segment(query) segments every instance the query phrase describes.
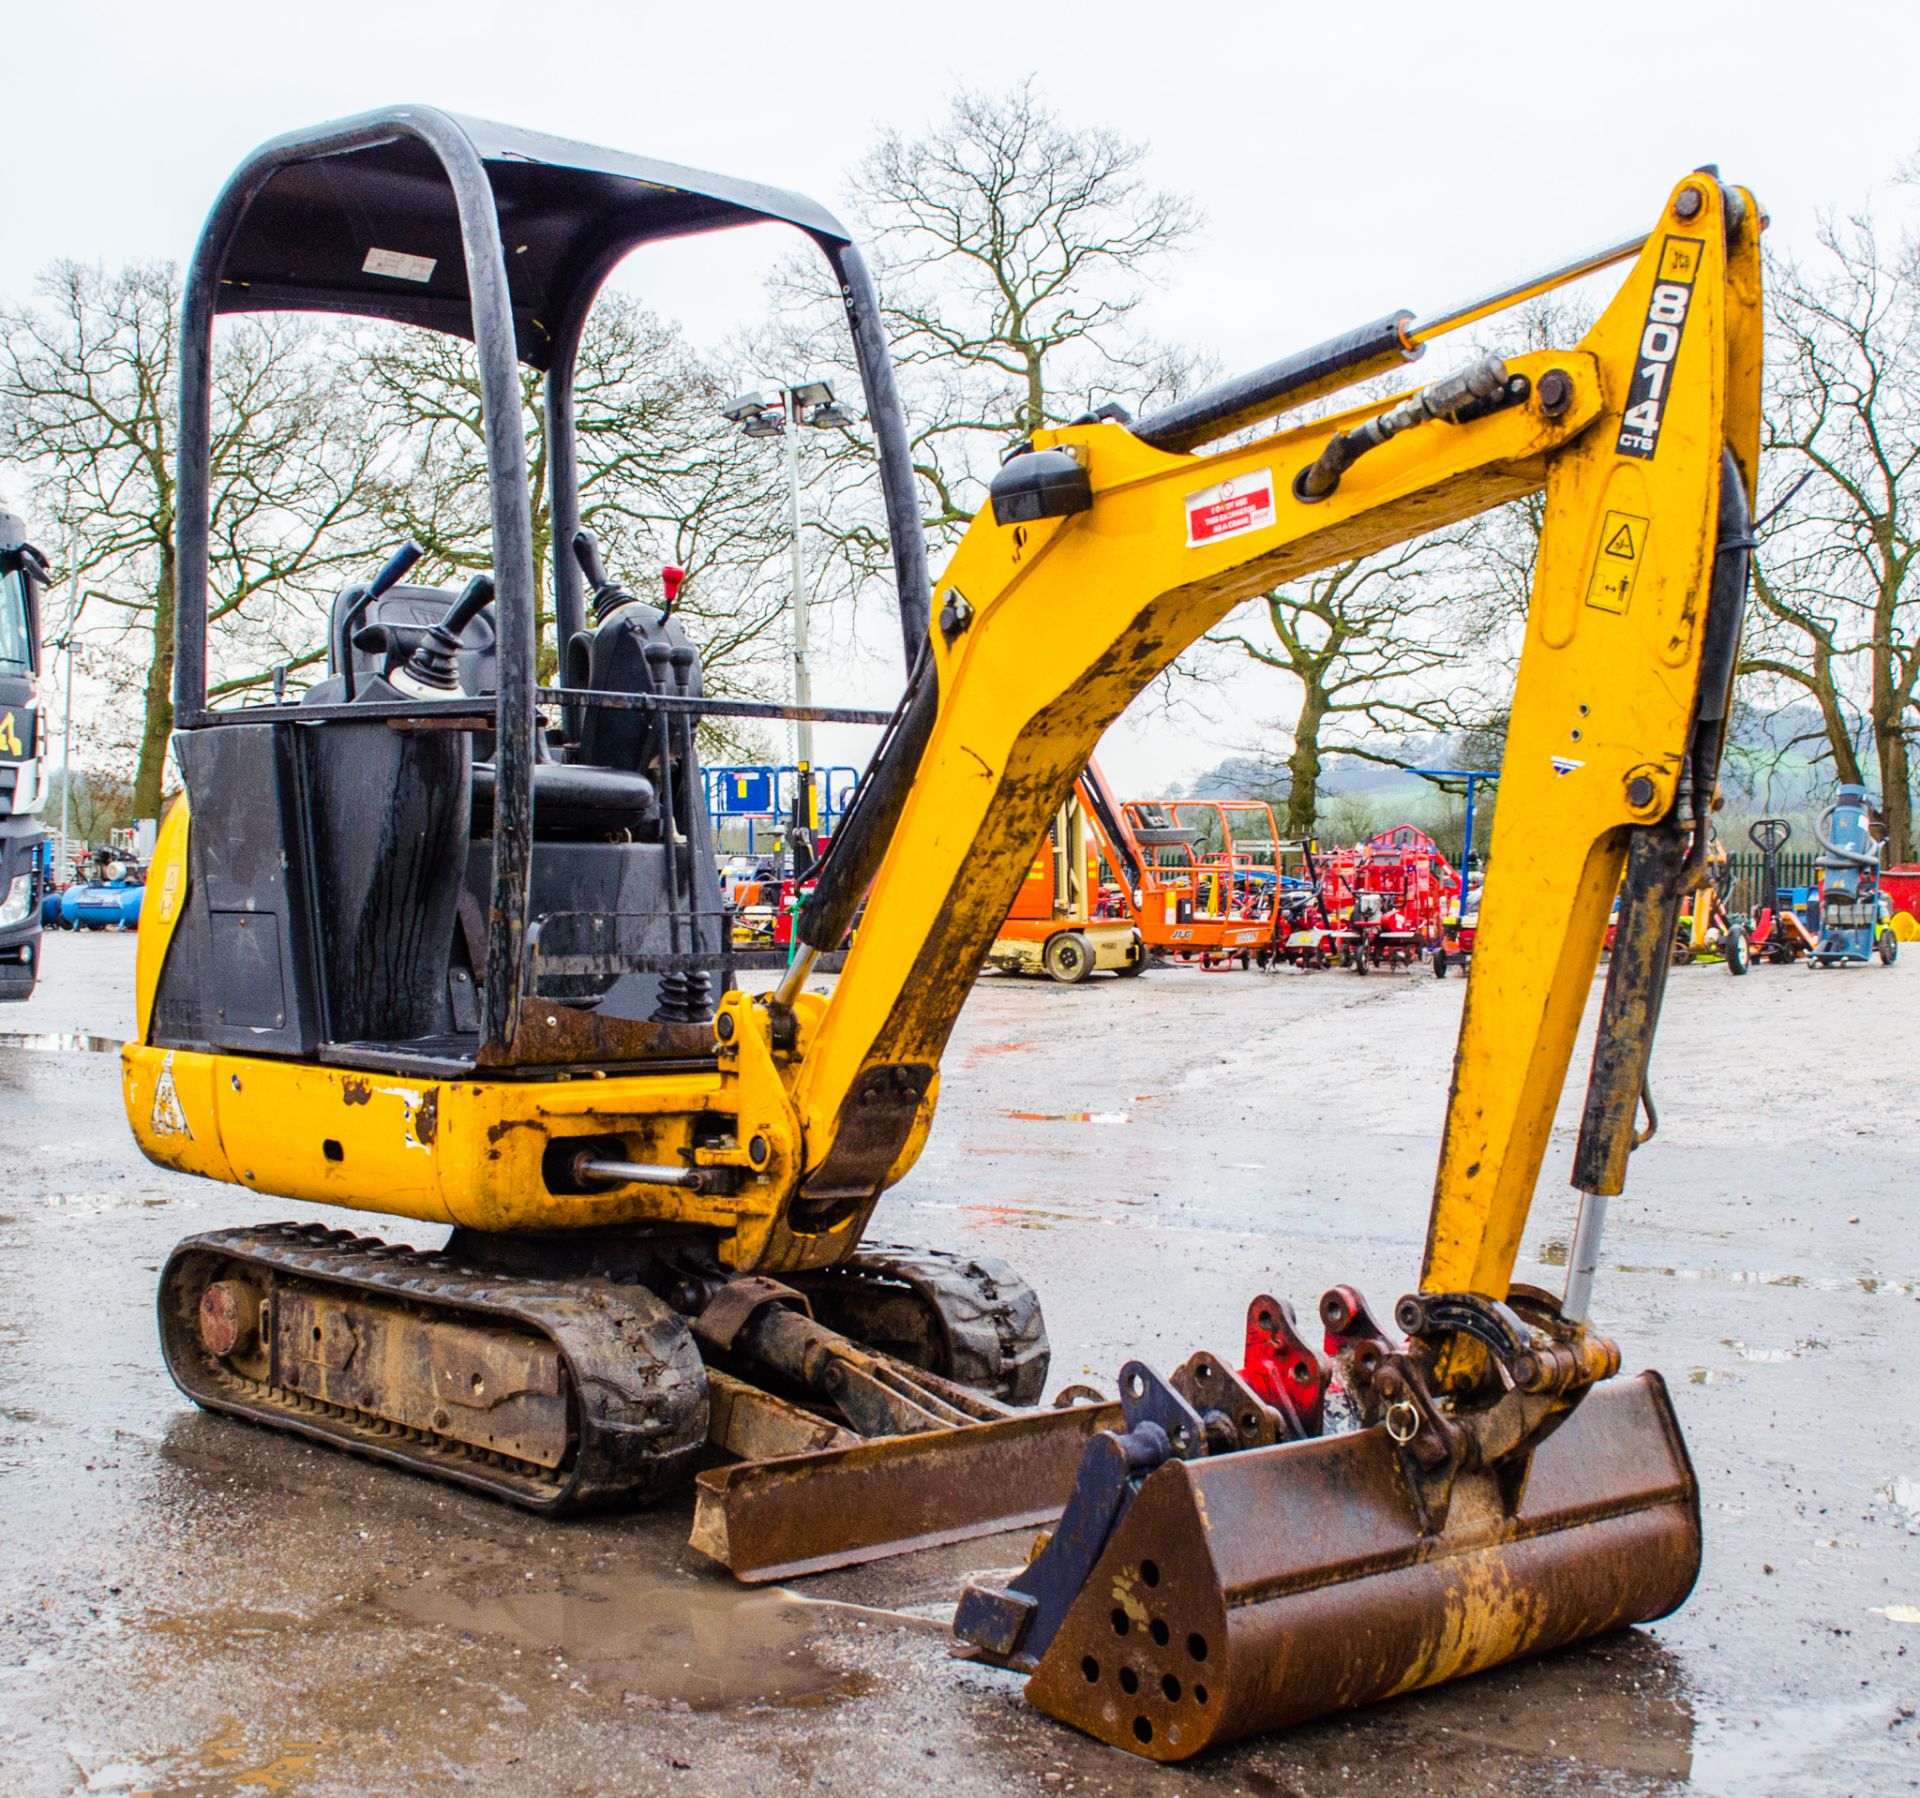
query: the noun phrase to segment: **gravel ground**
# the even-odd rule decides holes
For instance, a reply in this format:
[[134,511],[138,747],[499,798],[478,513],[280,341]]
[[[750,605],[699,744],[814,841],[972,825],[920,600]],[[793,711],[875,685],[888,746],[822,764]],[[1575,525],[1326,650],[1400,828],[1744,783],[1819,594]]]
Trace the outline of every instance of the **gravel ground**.
[[[684,1548],[690,1508],[548,1525],[438,1486],[194,1412],[166,1380],[151,1325],[152,1279],[173,1239],[233,1223],[330,1215],[166,1174],[138,1158],[122,1120],[115,1058],[82,1046],[0,1046],[9,1150],[0,1235],[0,1783],[7,1792],[756,1793],[809,1788],[890,1793],[1882,1793],[1920,1785],[1920,1404],[1920,1236],[1914,1224],[1920,954],[1888,970],[1676,970],[1654,1072],[1663,1126],[1614,1209],[1595,1311],[1637,1366],[1668,1375],[1707,1497],[1707,1566],[1689,1605],[1659,1625],[1161,1770],[1082,1739],[1026,1706],[1016,1678],[950,1661],[944,1619],[966,1575],[1019,1560],[1007,1537],[756,1593],[738,1589]],[[925,1157],[875,1221],[882,1236],[1002,1254],[1044,1295],[1059,1382],[1111,1378],[1133,1353],[1169,1370],[1196,1347],[1235,1349],[1248,1296],[1272,1289],[1303,1310],[1335,1280],[1388,1302],[1414,1278],[1463,983],[1427,978],[1164,971],[1070,990],[998,977],[980,982],[947,1059],[941,1114]],[[130,1026],[131,938],[55,936],[37,997],[0,1015],[0,1032],[120,1038]],[[1572,1107],[1560,1119],[1520,1273],[1557,1286],[1572,1215]]]

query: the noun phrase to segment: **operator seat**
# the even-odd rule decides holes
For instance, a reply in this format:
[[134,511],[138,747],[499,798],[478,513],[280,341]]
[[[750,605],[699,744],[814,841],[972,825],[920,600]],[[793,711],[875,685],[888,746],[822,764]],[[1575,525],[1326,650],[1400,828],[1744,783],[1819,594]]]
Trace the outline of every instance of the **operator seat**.
[[[622,768],[554,761],[544,734],[536,733],[536,758],[533,769],[534,831],[537,841],[639,834],[659,818],[654,783],[643,774]],[[356,682],[386,673],[403,662],[420,635],[444,618],[457,595],[432,586],[396,585],[369,606],[356,628],[351,653]],[[477,698],[497,691],[497,654],[493,617],[483,610],[465,626],[455,661],[462,692]],[[470,829],[475,836],[491,832],[496,790],[492,732],[474,732]],[[357,589],[348,587],[335,597],[330,618],[330,674],[306,693],[305,704],[342,703],[346,693],[337,666],[341,616]]]

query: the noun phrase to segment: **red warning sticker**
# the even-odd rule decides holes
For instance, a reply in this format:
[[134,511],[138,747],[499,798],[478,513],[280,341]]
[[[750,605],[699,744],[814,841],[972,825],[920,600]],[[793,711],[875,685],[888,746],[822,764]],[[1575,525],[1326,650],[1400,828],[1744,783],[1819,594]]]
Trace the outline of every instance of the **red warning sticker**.
[[1205,546],[1275,524],[1274,476],[1269,468],[1240,475],[1186,496],[1187,540],[1188,547]]

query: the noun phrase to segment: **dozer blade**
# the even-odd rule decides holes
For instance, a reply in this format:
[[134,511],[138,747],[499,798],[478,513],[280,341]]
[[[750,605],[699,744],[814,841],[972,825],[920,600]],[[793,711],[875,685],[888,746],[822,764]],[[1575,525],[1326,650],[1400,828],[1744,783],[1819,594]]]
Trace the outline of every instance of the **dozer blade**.
[[1161,1761],[1181,1761],[1208,1747],[1455,1678],[1668,1614],[1684,1601],[1698,1573],[1702,1547],[1697,1485],[1664,1382],[1651,1372],[1599,1382],[1537,1447],[1518,1510],[1507,1515],[1493,1474],[1461,1474],[1442,1530],[1423,1538],[1393,1445],[1383,1427],[1190,1460],[1170,1459],[1147,1475],[1034,1669],[1026,1694],[1041,1709],[1108,1743]]
[[791,1578],[1009,1530],[1050,1524],[1067,1504],[1086,1445],[1098,1431],[1121,1427],[1118,1404],[1080,1404],[974,1425],[878,1438],[848,1446],[711,1469],[698,1475],[696,1516],[690,1544],[748,1584]]

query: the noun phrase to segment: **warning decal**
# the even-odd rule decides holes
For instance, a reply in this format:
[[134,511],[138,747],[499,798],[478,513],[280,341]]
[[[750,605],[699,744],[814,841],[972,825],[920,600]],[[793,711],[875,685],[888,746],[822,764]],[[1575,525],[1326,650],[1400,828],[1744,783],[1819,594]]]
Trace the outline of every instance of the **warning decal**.
[[155,1136],[182,1136],[193,1141],[193,1134],[179,1101],[173,1073],[174,1053],[170,1051],[165,1055],[155,1090],[151,1118],[151,1128]]
[[364,272],[386,277],[424,283],[430,281],[437,264],[437,259],[408,253],[378,248],[368,250],[362,266]]
[[1187,546],[1202,547],[1275,524],[1274,478],[1270,468],[1237,476],[1186,496]]
[[1610,509],[1605,515],[1586,597],[1587,606],[1622,615],[1628,610],[1635,578],[1643,561],[1650,522],[1646,517]]

